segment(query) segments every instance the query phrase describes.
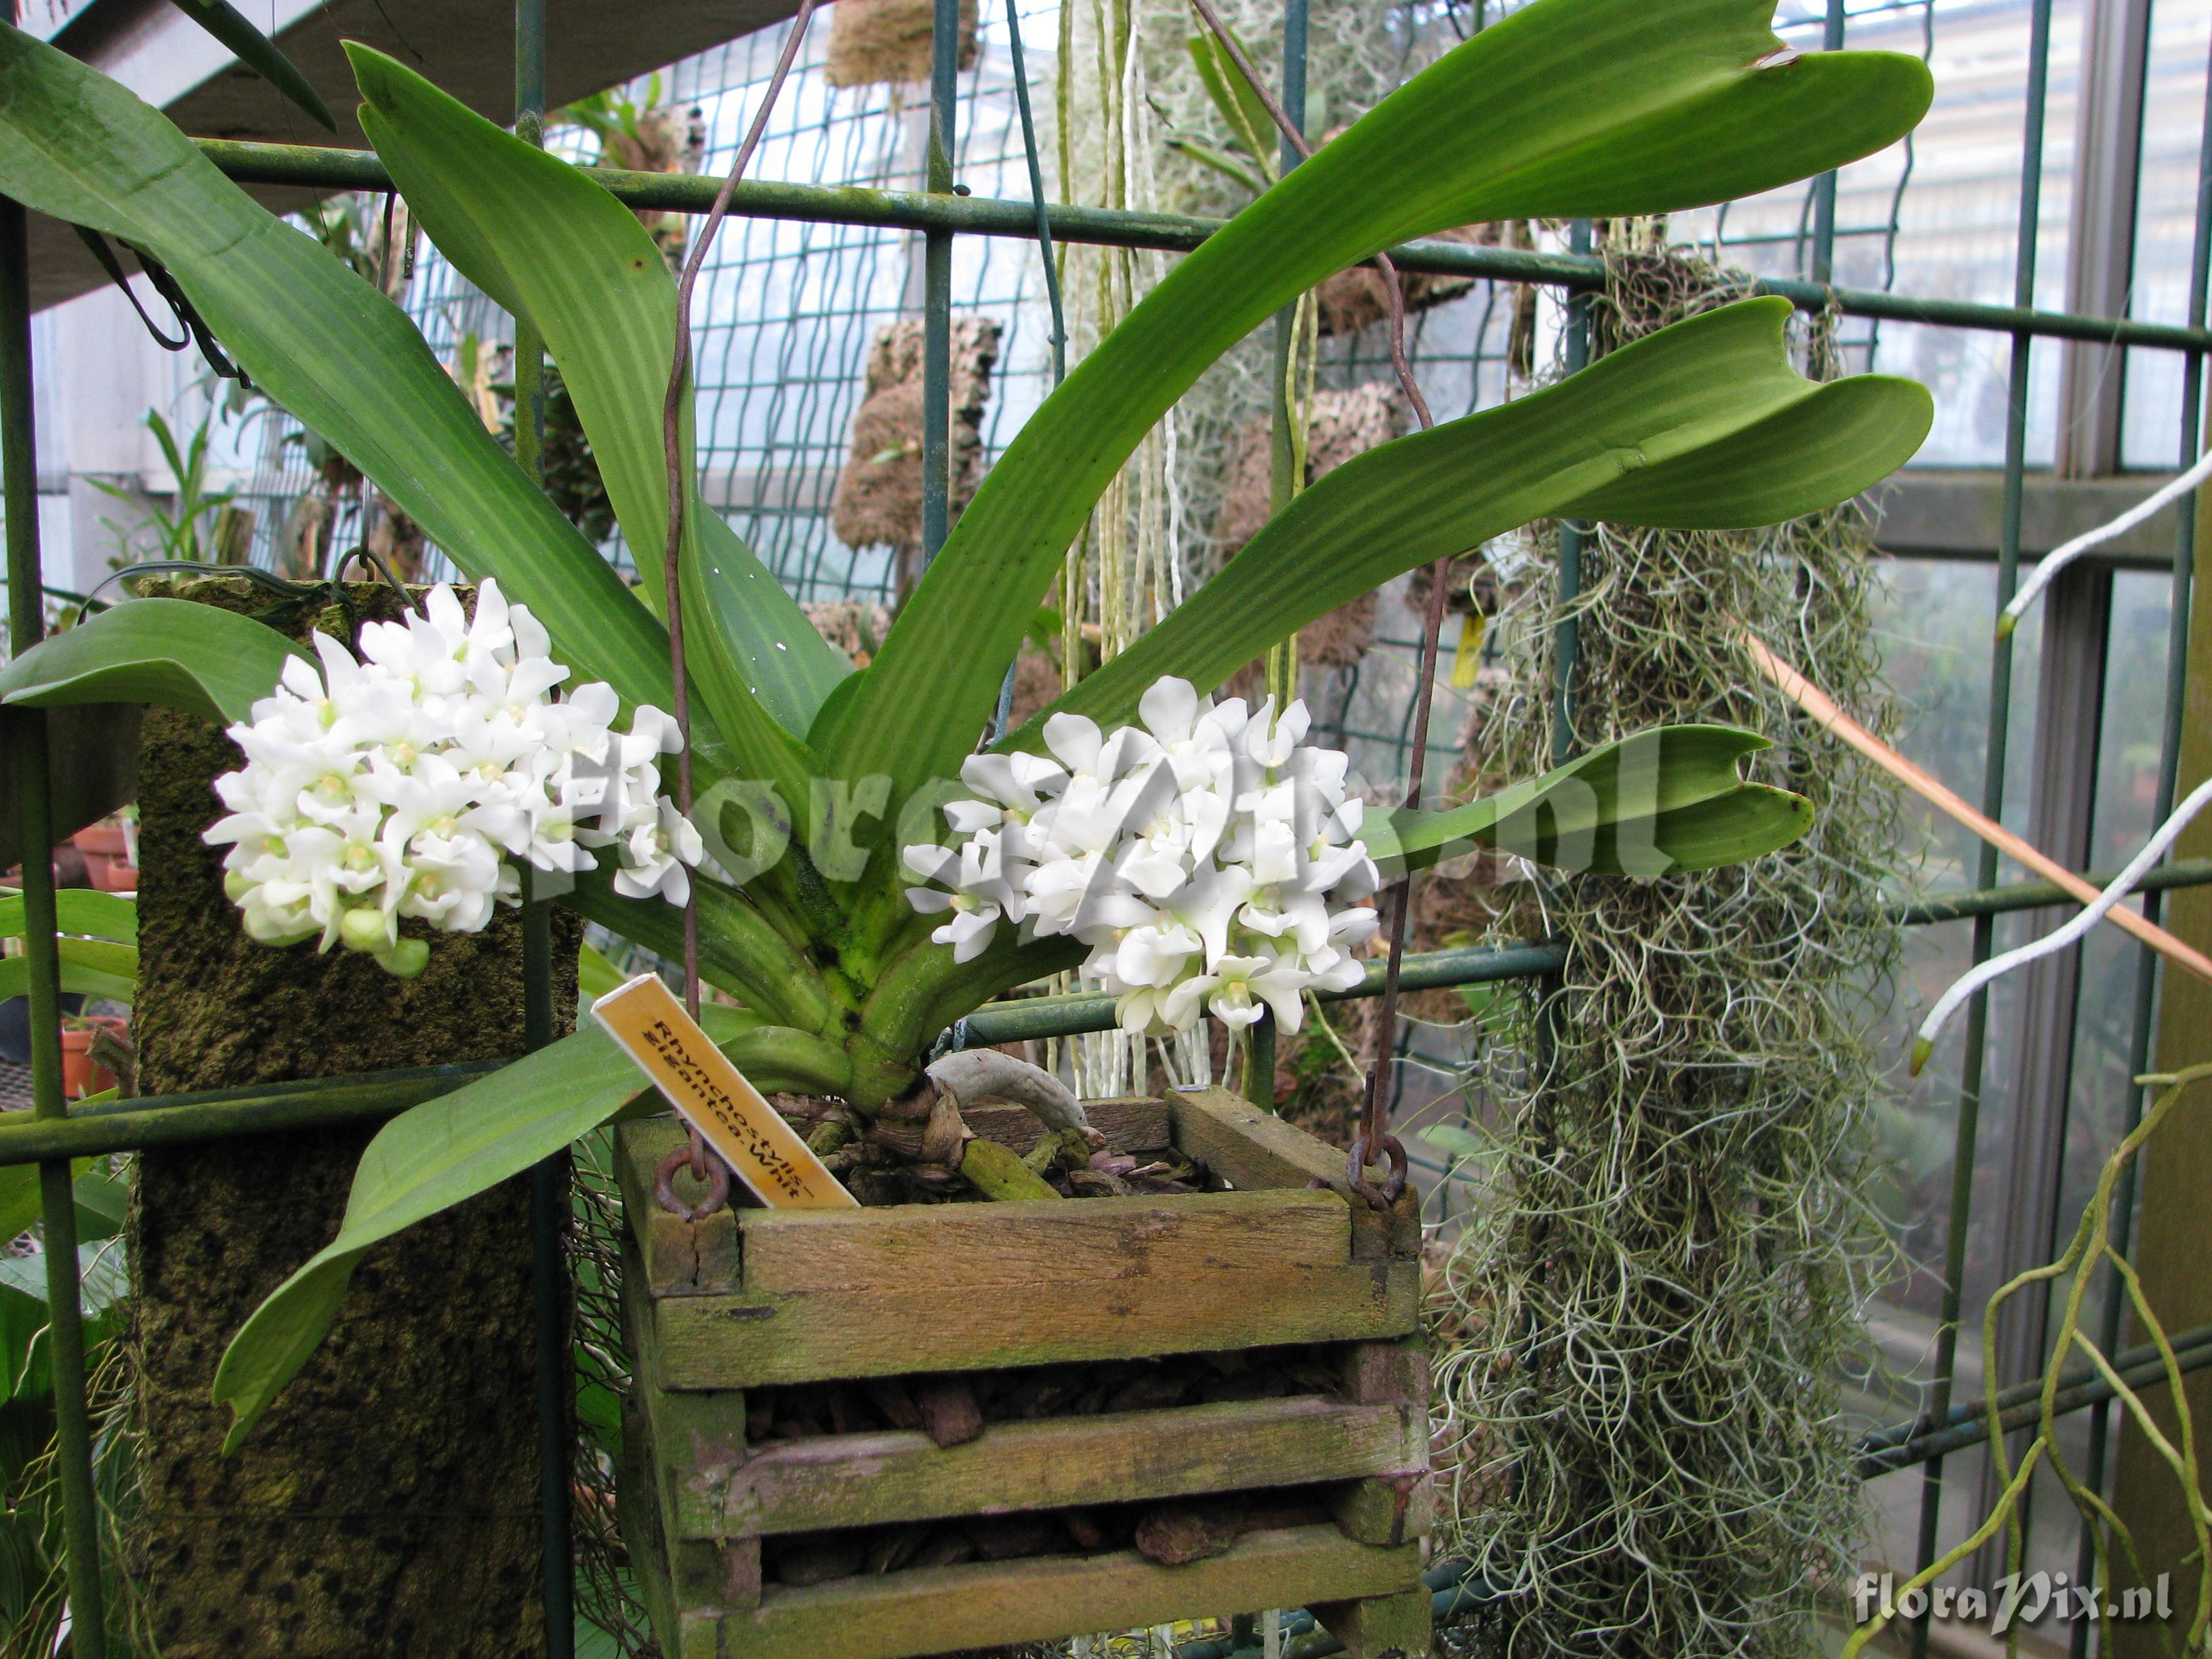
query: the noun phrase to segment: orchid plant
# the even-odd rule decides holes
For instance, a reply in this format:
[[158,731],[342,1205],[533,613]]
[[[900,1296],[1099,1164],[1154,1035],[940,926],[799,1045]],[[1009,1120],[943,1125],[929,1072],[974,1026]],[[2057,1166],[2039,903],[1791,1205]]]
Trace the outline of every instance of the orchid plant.
[[[1758,526],[1826,508],[1879,480],[1913,453],[1931,418],[1922,387],[1875,375],[1814,385],[1789,365],[1786,301],[1753,298],[1653,333],[1542,391],[1376,448],[1318,480],[1165,621],[1022,728],[977,750],[1040,594],[1132,450],[1210,363],[1329,274],[1407,240],[1477,221],[1653,214],[1755,193],[1847,164],[1909,131],[1930,96],[1925,68],[1901,55],[1788,52],[1768,27],[1772,0],[1534,0],[1419,74],[1186,257],[1030,417],[993,469],[868,665],[854,669],[695,490],[688,398],[678,408],[681,591],[696,796],[700,973],[739,1004],[716,1036],[759,1087],[841,1098],[860,1121],[915,1115],[932,1042],[957,1018],[1010,988],[1086,963],[1113,975],[1131,1024],[1297,1009],[1296,990],[1351,981],[1367,887],[1477,845],[1584,870],[1654,875],[1757,857],[1801,833],[1804,801],[1738,775],[1759,738],[1716,726],[1640,733],[1490,798],[1438,812],[1358,806],[1334,759],[1302,746],[1299,713],[1199,699],[1296,629],[1395,575],[1552,515],[1680,529]],[[477,628],[496,582],[519,654],[495,668],[544,691],[546,651],[605,692],[525,709],[539,746],[492,758],[533,803],[587,819],[561,775],[564,721],[630,725],[621,744],[650,750],[672,692],[661,574],[647,568],[635,594],[505,454],[398,307],[236,188],[161,116],[94,71],[21,33],[0,29],[0,191],[156,258],[257,385],[350,459],[479,586]],[[487,123],[388,57],[351,46],[364,129],[419,224],[465,276],[544,338],[590,438],[629,544],[664,546],[672,499],[661,415],[677,331],[675,285],[649,234],[599,180]],[[216,1384],[244,1431],[323,1336],[361,1252],[404,1225],[522,1170],[630,1105],[638,1076],[590,1025],[387,1126],[365,1158],[342,1234],[264,1304],[230,1349]],[[322,685],[288,663],[305,652],[248,618],[171,599],[129,601],[24,655],[0,679],[13,706],[149,700],[251,725],[263,699],[312,708],[356,670],[327,649]],[[560,902],[665,957],[679,954],[679,917],[623,842],[571,860]],[[374,731],[355,846],[382,884],[368,815],[419,811],[393,744],[409,743],[398,708]],[[469,784],[449,797],[509,857],[532,845]],[[271,929],[330,925],[261,884]],[[407,942],[379,922],[353,924],[373,951]],[[477,754],[414,749],[418,775]]]

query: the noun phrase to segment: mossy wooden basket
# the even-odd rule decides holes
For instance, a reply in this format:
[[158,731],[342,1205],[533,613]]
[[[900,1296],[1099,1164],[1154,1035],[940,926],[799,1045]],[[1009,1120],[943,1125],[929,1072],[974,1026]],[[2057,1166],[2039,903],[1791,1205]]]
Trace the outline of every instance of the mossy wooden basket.
[[[1419,1583],[1430,1522],[1425,1359],[1417,1341],[1419,1223],[1412,1194],[1382,1213],[1346,1190],[1343,1155],[1230,1094],[1211,1090],[1092,1105],[1092,1118],[1121,1151],[1177,1147],[1231,1189],[1193,1194],[799,1212],[733,1209],[693,1225],[657,1207],[653,1172],[681,1135],[672,1118],[624,1126],[617,1159],[629,1218],[623,1304],[635,1361],[622,1486],[623,1531],[669,1659],[895,1659],[1282,1607],[1312,1606],[1357,1659],[1428,1651],[1429,1595]],[[1290,1347],[1305,1356],[1295,1391],[1143,1410],[994,1422],[968,1443],[941,1448],[921,1431],[826,1433],[748,1446],[745,1390],[1204,1354],[1210,1364],[1265,1366],[1240,1351]],[[763,1557],[801,1535],[1217,1498],[1254,1520],[1225,1549],[1176,1567],[1118,1548],[865,1572],[802,1586],[763,1582]],[[971,1110],[970,1127],[1023,1151],[1041,1132],[1024,1110]]]

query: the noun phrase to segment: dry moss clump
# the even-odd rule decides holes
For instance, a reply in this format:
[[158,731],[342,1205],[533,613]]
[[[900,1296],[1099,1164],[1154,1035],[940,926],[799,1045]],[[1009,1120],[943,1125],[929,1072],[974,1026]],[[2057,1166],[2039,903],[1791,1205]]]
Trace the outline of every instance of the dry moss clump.
[[[848,547],[886,546],[908,555],[920,549],[922,523],[923,329],[918,319],[893,322],[878,331],[868,357],[865,398],[854,415],[847,461],[836,482],[830,512],[832,531]],[[981,479],[981,426],[1000,347],[1000,325],[989,318],[967,317],[952,323],[950,400],[950,500],[955,515],[965,506]]]
[[[824,80],[834,88],[927,80],[931,73],[933,16],[933,0],[840,0],[831,11],[831,35],[824,65]],[[960,0],[959,68],[972,69],[976,60],[977,0]]]

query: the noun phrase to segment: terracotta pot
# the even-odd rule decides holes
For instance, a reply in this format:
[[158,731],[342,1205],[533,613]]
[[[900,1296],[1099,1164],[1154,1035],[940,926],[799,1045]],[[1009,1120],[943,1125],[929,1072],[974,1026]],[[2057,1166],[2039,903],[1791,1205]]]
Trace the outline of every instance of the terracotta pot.
[[128,1021],[115,1016],[89,1016],[80,1027],[64,1029],[60,1032],[64,1096],[71,1099],[79,1099],[115,1087],[117,1080],[112,1071],[91,1060],[88,1052],[96,1029],[104,1027],[120,1037],[128,1033]]
[[88,875],[97,890],[113,893],[136,893],[138,884],[138,869],[118,854],[112,856],[96,853],[86,853],[84,856]]
[[127,854],[125,831],[119,823],[102,823],[77,831],[70,838],[73,845],[88,855],[104,855],[119,860]]

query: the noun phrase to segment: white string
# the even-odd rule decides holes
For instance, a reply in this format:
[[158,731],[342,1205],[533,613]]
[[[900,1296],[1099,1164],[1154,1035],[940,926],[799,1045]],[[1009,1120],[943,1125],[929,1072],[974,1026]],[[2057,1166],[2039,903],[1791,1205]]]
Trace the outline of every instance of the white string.
[[2124,533],[2212,477],[2212,452],[2209,452],[2194,465],[2142,501],[2106,524],[2068,541],[2045,556],[2000,615],[1996,632],[2000,639],[2008,636],[2028,606],[2062,569],[2091,549]]
[[1945,992],[1919,1030],[1913,1046],[1910,1070],[1917,1076],[1931,1052],[1935,1038],[1960,1006],[1991,981],[2024,964],[2055,954],[2084,937],[2159,862],[2194,817],[2212,799],[2212,780],[2206,781],[2190,795],[2094,902],[2060,928],[2034,942],[1986,961],[1959,979]]

